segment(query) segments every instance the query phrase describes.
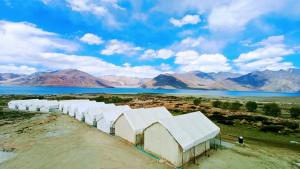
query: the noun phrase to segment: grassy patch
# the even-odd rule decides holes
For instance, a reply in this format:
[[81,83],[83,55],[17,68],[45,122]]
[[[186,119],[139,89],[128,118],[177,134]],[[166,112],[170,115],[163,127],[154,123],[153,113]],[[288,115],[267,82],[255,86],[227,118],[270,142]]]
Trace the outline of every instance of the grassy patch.
[[243,125],[228,126],[228,125],[219,124],[217,125],[221,128],[222,136],[222,137],[230,139],[237,139],[238,136],[243,136],[245,139],[246,143],[248,142],[256,144],[266,144],[270,146],[284,147],[289,148],[294,150],[300,148],[300,145],[292,144],[290,144],[290,141],[295,141],[300,142],[300,135],[299,133],[286,135],[278,134],[269,132],[265,132],[261,131],[257,128],[247,127]]

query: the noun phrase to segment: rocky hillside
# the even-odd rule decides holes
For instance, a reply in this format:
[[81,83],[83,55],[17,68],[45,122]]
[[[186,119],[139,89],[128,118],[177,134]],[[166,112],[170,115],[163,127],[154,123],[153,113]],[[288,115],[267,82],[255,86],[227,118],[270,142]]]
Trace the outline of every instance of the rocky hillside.
[[112,75],[108,76],[104,76],[98,77],[101,79],[105,81],[105,83],[110,85],[114,87],[125,88],[138,88],[145,83],[150,80],[152,79],[150,78],[141,78],[135,77],[119,76],[115,76]]
[[89,74],[78,70],[72,69],[65,69],[67,70],[62,70],[50,72],[40,72],[25,76],[22,76],[14,78],[9,79],[0,83],[5,84],[24,85],[41,86],[66,86],[87,87],[97,87],[104,88],[111,87],[111,86],[106,84],[104,81]]
[[[231,90],[251,90],[270,91],[293,92],[300,92],[300,69],[290,69],[288,70],[272,71],[268,70],[264,71],[259,71],[243,75],[232,73],[223,72],[217,73],[191,72],[179,74],[174,74],[160,75],[154,78],[148,82],[142,85],[142,87],[147,88],[181,88],[204,89],[208,89]],[[179,83],[181,85],[173,85]],[[161,77],[167,77],[167,81],[166,78]]]
[[0,73],[0,82],[3,81],[5,81],[16,78],[23,76],[25,75],[21,75],[12,73]]

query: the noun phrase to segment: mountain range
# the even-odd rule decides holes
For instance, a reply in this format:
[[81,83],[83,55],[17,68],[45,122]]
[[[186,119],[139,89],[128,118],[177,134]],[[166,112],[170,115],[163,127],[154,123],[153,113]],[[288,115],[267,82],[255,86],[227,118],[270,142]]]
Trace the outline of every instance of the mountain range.
[[29,75],[9,76],[13,78],[1,78],[2,77],[8,77],[8,76],[4,74],[0,74],[0,78],[5,80],[0,80],[0,84],[19,85],[40,86],[65,86],[86,87],[94,87],[107,88],[112,87],[104,82],[104,81],[89,74],[78,70],[72,69],[65,69],[67,70],[62,70],[50,72],[39,72]]
[[51,86],[67,86],[86,87],[109,88],[113,87],[122,88],[153,88],[176,89],[205,89],[251,91],[251,90],[264,91],[297,92],[300,92],[300,69],[293,69],[274,71],[269,70],[252,72],[247,74],[242,74],[225,72],[213,73],[206,73],[198,71],[183,73],[165,74],[161,74],[153,78],[143,78],[120,76],[106,76],[96,77],[81,71],[73,69],[68,69],[64,70],[60,70],[51,72],[38,72],[30,75],[7,73],[0,73],[0,84],[13,85]]

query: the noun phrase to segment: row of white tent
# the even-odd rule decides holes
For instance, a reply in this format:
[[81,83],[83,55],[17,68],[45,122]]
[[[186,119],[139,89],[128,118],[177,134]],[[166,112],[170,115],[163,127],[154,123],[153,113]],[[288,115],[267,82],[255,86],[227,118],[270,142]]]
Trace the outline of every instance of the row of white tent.
[[220,133],[220,128],[217,126],[204,115],[200,112],[195,112],[177,116],[173,116],[165,107],[146,108],[132,109],[128,106],[117,106],[113,104],[108,104],[87,100],[66,100],[60,101],[38,100],[16,100],[9,102],[8,107],[12,109],[46,112],[54,112],[58,111],[68,115],[95,127],[104,132],[121,137],[131,143],[137,145],[142,145],[146,151],[164,159],[176,167],[181,166],[191,160],[210,149],[210,141],[216,137]]
[[35,111],[42,112],[54,112],[58,111],[59,106],[59,102],[55,100],[43,100],[35,99],[31,99],[29,100],[13,100],[8,103],[8,108],[18,110],[24,111],[28,111],[37,112]]

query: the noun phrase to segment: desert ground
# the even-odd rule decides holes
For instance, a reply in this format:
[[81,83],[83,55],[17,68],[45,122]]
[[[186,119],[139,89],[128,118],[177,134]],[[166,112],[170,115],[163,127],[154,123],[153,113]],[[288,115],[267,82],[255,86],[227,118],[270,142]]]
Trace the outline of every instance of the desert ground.
[[[1,111],[0,126],[0,151],[2,148],[2,155],[0,152],[0,169],[51,169],[55,168],[74,169],[129,168],[133,169],[148,168],[173,168],[162,161],[146,154],[127,142],[115,136],[111,136],[102,132],[95,128],[78,121],[71,117],[57,113],[53,113],[47,114],[9,111],[4,106]],[[191,162],[183,167],[193,169],[242,169],[248,169],[252,168],[261,169],[272,169],[293,168],[297,169],[297,163],[300,163],[300,140],[299,133],[293,133],[284,135],[276,133],[267,132],[263,132],[249,125],[229,125],[217,123],[221,129],[222,140],[229,145],[218,149],[209,151],[208,153],[197,158],[196,164]],[[143,98],[143,99],[131,101],[127,100],[132,107],[138,107],[143,103],[152,101],[153,104],[158,104],[165,103],[163,97],[151,96],[151,98]],[[242,134],[245,138],[245,145],[239,145],[236,138]],[[172,102],[169,97],[168,105],[170,110]],[[176,105],[181,104],[176,101]]]

